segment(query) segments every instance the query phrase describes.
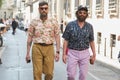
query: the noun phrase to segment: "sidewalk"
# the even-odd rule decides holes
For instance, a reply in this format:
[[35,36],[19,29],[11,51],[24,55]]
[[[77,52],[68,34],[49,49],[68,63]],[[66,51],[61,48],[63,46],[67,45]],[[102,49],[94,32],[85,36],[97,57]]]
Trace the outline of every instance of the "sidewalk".
[[2,54],[5,48],[6,47],[0,47],[0,59],[2,56]]
[[96,57],[97,61],[101,62],[105,64],[109,67],[113,67],[119,70],[120,72],[120,64],[118,60],[116,59],[111,59],[108,57],[103,56],[99,54],[98,53]]
[[5,46],[1,46],[3,47],[0,47],[0,64],[2,64],[2,59],[1,61],[2,54],[5,49]]
[[[117,68],[115,69],[120,71],[120,64],[118,60],[116,59],[111,59],[108,57],[102,56],[104,55],[98,54],[96,52],[96,61],[100,62],[104,64],[108,67],[111,68],[109,67],[113,68],[111,67]],[[61,36],[61,48],[63,48],[63,42],[62,33]]]

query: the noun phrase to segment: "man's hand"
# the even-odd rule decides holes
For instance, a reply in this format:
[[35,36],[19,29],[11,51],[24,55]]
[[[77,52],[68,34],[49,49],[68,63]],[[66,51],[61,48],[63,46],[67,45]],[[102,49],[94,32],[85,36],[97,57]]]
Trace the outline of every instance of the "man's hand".
[[60,57],[60,55],[61,54],[57,53],[55,55],[55,61],[58,62]]
[[65,64],[66,64],[67,60],[67,54],[63,54],[62,59]]
[[29,63],[31,62],[30,56],[27,52],[26,58],[26,62]]
[[96,59],[96,57],[94,56],[90,56],[90,64],[92,64],[93,65]]

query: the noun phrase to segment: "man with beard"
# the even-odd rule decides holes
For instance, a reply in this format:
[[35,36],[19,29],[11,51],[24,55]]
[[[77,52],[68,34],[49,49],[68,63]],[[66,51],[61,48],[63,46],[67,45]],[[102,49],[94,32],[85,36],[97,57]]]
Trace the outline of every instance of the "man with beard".
[[[79,70],[79,80],[86,80],[86,76],[88,71],[88,65],[90,60],[91,65],[92,63],[93,65],[96,58],[95,46],[94,39],[94,35],[93,26],[89,23],[85,21],[88,15],[88,11],[87,7],[81,6],[79,6],[76,12],[76,16],[77,20],[73,21],[68,23],[62,37],[64,38],[63,49],[63,54],[62,58],[64,63],[66,64],[67,62],[67,70],[68,80],[75,80],[75,78],[77,66],[78,64]],[[94,54],[90,56],[89,47],[90,46],[93,53]],[[66,50],[68,47],[68,53],[66,56]]]
[[[46,74],[45,75],[45,79],[43,80],[52,80],[53,76],[54,64],[54,59],[55,57],[55,61],[59,61],[59,58],[60,54],[59,56],[60,46],[60,30],[58,22],[55,19],[48,17],[48,13],[49,9],[48,7],[48,3],[44,1],[43,1],[39,3],[39,8],[38,8],[40,15],[41,16],[37,19],[33,19],[30,24],[28,30],[27,48],[26,61],[28,64],[30,61],[30,48],[33,41],[32,50],[32,54],[33,70],[34,80],[42,80],[42,73]],[[56,49],[55,53],[57,54],[54,54],[54,46],[53,44],[55,39],[56,43]]]

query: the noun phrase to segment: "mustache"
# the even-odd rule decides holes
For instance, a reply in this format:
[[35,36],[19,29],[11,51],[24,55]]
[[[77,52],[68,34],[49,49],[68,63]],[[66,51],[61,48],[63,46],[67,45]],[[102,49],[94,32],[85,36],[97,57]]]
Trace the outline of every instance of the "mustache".
[[82,17],[84,16],[80,17],[77,17],[78,21],[83,22],[86,20],[86,17]]
[[41,14],[40,17],[47,17],[47,14]]

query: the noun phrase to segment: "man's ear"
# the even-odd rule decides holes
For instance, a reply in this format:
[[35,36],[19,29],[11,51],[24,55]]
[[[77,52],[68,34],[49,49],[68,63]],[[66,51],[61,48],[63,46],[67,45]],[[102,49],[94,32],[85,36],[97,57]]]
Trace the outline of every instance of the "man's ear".
[[77,18],[78,12],[77,10],[75,14],[76,16]]
[[87,16],[88,18],[88,14],[87,12]]

